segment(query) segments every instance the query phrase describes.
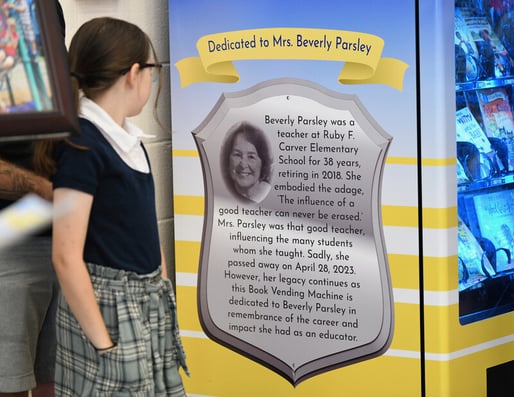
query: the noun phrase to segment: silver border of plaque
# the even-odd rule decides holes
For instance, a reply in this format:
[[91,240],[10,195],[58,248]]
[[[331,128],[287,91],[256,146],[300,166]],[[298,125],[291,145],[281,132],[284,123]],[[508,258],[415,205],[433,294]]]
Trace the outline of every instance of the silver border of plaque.
[[[391,343],[394,325],[394,305],[390,275],[382,223],[381,206],[381,184],[387,151],[392,139],[374,120],[356,96],[332,91],[316,83],[304,80],[291,78],[281,78],[263,82],[242,91],[223,94],[205,119],[192,133],[198,148],[204,177],[205,199],[205,209],[200,264],[198,274],[198,307],[201,326],[208,337],[222,345],[272,370],[286,379],[294,386],[309,378],[322,373],[379,356],[386,352]],[[205,143],[215,126],[219,125],[230,109],[251,106],[266,98],[278,96],[307,98],[327,107],[349,111],[369,138],[377,147],[378,156],[375,160],[374,173],[371,177],[371,207],[370,226],[375,242],[381,292],[381,302],[376,303],[382,306],[379,330],[370,341],[355,348],[334,351],[321,357],[316,357],[294,366],[275,355],[272,348],[262,348],[220,328],[211,315],[212,305],[225,305],[214,296],[209,296],[208,289],[210,271],[215,271],[209,255],[211,248],[214,217],[214,184],[222,181],[213,181],[213,167],[220,166],[213,159],[209,159],[205,150]],[[294,345],[294,349],[304,349],[302,345]],[[281,343],[277,338],[277,344]]]

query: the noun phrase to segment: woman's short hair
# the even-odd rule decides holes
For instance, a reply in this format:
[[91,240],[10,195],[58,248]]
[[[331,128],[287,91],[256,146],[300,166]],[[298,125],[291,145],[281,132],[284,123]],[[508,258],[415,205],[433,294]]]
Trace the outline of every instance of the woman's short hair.
[[234,185],[228,171],[230,167],[230,157],[235,140],[240,135],[254,146],[262,162],[261,171],[259,178],[260,181],[270,182],[272,173],[273,158],[269,143],[263,131],[246,121],[235,123],[227,133],[226,138],[221,151],[221,160],[222,170],[224,170],[224,177],[229,186]]

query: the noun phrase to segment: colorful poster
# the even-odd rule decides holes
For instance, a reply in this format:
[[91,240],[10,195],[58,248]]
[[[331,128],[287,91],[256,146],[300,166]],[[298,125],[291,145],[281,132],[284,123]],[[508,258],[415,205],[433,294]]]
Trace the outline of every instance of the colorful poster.
[[45,58],[43,40],[40,33],[40,24],[37,12],[37,1],[29,0],[23,3],[24,8],[10,1],[2,2],[0,17],[0,113],[21,113],[52,111],[56,104],[52,102],[51,86],[48,80],[47,58]]

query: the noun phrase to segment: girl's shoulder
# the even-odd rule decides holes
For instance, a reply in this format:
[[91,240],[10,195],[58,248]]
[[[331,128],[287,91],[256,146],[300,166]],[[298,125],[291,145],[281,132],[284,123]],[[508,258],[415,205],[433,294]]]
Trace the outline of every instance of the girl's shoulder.
[[59,158],[67,153],[71,156],[79,155],[82,157],[86,156],[87,157],[103,157],[108,150],[109,145],[98,128],[87,119],[79,118],[79,129],[77,133],[72,135],[58,144],[56,152],[57,158]]
[[107,143],[101,132],[92,122],[88,120],[83,118],[79,118],[79,131],[75,134],[70,137],[69,141],[76,145],[90,147],[95,147],[102,146]]

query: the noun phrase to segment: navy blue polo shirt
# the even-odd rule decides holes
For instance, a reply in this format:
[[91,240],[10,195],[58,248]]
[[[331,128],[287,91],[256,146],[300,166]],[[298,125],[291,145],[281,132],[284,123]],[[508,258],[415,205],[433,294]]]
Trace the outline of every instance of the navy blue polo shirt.
[[129,167],[119,156],[95,125],[85,119],[80,119],[80,134],[71,138],[72,143],[82,146],[78,148],[65,143],[59,147],[57,155],[58,170],[53,179],[54,188],[69,188],[90,194],[94,197],[91,210],[84,250],[84,261],[104,266],[131,271],[141,274],[146,274],[156,270],[161,263],[161,255],[155,204],[155,190],[152,174],[140,172]]

